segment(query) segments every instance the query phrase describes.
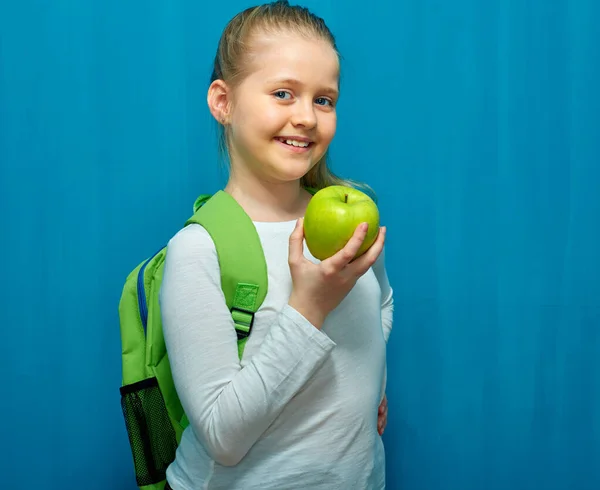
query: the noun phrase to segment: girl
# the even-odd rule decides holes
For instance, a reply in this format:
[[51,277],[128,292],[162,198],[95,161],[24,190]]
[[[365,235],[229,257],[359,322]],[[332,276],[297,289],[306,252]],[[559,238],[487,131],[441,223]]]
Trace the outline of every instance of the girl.
[[385,349],[392,322],[392,295],[382,256],[386,229],[382,228],[374,245],[360,258],[351,261],[366,235],[362,224],[344,249],[332,258],[319,262],[304,248],[302,216],[311,197],[304,186],[321,187],[345,182],[333,176],[327,167],[327,150],[335,132],[340,68],[334,37],[321,19],[306,10],[281,1],[245,10],[230,21],[220,40],[207,99],[210,111],[223,128],[223,146],[230,160],[230,177],[225,189],[251,217],[258,231],[267,262],[269,291],[258,313],[241,362],[238,358],[235,330],[220,287],[219,265],[213,241],[200,225],[189,225],[169,241],[161,295],[164,334],[175,384],[190,424],[183,434],[176,458],[167,471],[168,488],[176,490],[219,489],[267,490],[298,489],[324,490],[385,489],[385,460],[381,434],[387,415],[384,395],[385,375]]

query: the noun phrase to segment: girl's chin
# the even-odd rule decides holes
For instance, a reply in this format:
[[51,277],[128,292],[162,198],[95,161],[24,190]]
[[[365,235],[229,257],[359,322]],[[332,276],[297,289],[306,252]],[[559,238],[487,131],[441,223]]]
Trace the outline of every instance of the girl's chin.
[[273,173],[277,178],[277,180],[285,182],[291,182],[300,180],[311,170],[312,166],[308,161],[304,164],[297,162],[288,163],[279,161],[272,168]]

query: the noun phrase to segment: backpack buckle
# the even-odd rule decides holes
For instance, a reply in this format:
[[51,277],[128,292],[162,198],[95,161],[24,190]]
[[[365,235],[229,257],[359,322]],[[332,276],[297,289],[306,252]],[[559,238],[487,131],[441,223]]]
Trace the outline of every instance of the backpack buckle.
[[244,339],[250,335],[254,322],[254,317],[255,313],[249,310],[239,307],[233,306],[230,310],[234,322],[238,340]]

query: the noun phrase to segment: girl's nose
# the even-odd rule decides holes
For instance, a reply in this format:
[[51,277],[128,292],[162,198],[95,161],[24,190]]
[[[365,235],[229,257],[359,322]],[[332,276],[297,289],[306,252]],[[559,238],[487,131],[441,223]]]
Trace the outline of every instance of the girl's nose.
[[314,108],[312,102],[298,104],[292,118],[292,124],[296,127],[301,127],[311,129],[315,127],[317,123],[317,119]]

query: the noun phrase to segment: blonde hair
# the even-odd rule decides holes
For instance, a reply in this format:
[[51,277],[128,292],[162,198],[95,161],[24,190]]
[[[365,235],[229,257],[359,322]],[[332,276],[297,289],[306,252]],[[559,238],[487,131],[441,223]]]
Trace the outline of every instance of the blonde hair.
[[[211,83],[216,80],[223,80],[232,88],[236,87],[248,73],[249,65],[248,61],[251,56],[251,37],[258,32],[269,33],[287,31],[312,39],[316,38],[330,43],[340,60],[341,56],[337,48],[335,39],[323,19],[310,12],[306,7],[290,6],[287,0],[273,2],[249,8],[236,15],[226,26],[220,39],[214,61],[214,68],[211,78]],[[329,163],[329,150],[321,159],[301,180],[301,185],[318,190],[331,185],[344,185],[363,189],[374,197],[374,193],[367,185],[339,177],[331,171]],[[229,138],[224,126],[219,123],[219,151],[222,156],[228,157]]]

